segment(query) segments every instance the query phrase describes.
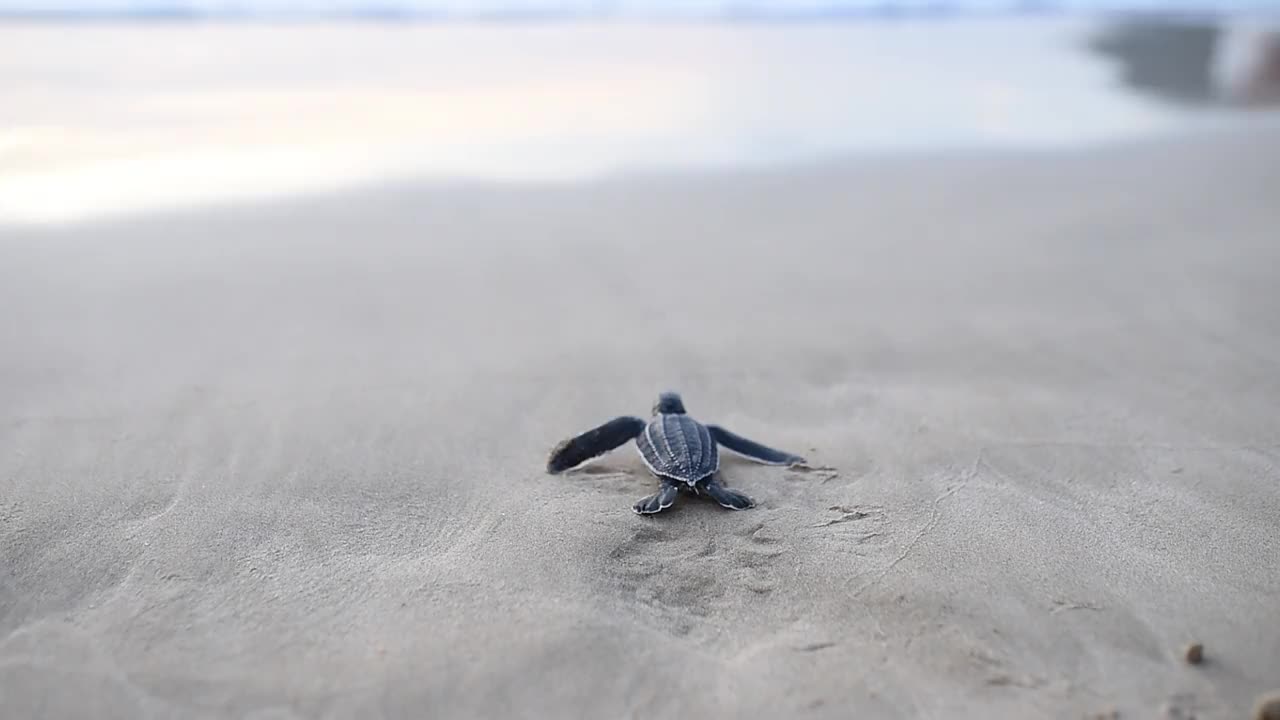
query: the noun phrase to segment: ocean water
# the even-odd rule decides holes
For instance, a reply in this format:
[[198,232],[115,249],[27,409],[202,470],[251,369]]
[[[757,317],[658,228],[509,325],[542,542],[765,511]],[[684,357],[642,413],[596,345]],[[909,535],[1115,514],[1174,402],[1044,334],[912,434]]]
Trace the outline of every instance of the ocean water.
[[383,18],[532,17],[546,16],[577,17],[710,18],[744,18],[761,17],[773,19],[849,16],[939,15],[985,14],[995,12],[1132,12],[1246,14],[1280,12],[1280,0],[0,0],[0,11],[24,14],[75,14],[178,15],[295,17],[300,16],[374,16]]
[[[869,154],[1066,149],[1162,136],[1240,122],[1231,109],[1139,90],[1122,63],[1087,48],[1101,26],[1083,18],[1001,19],[957,23],[917,18],[888,23],[372,23],[333,21],[310,23],[0,23],[0,223],[80,221],[118,214],[293,195],[405,180],[523,183],[581,182],[620,175],[762,168],[854,159]],[[1204,94],[1207,57],[1196,35],[1167,45],[1154,60],[1163,78],[1174,65],[1186,65],[1191,95]]]

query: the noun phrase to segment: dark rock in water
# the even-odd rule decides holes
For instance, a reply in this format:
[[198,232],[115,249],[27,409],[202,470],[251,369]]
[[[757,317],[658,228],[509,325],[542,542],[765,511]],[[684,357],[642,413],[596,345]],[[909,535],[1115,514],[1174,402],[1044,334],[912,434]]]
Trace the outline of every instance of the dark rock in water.
[[1172,102],[1187,105],[1226,103],[1241,106],[1258,106],[1280,102],[1280,28],[1234,26],[1215,22],[1156,18],[1139,18],[1112,24],[1089,42],[1090,50],[1109,58],[1118,65],[1121,81],[1135,91]]
[[1217,24],[1161,19],[1137,19],[1117,23],[1092,40],[1089,47],[1094,51],[1111,58],[1119,64],[1123,82],[1138,91],[1182,103],[1203,103],[1212,101],[1215,96],[1213,69],[1221,31]]

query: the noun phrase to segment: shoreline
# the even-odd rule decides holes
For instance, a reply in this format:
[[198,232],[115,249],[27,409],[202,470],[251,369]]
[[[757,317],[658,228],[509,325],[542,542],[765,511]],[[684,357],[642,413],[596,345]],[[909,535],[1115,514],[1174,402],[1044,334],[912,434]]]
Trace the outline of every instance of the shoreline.
[[[752,165],[708,165],[700,167],[634,167],[607,172],[572,174],[557,178],[543,176],[498,178],[489,175],[439,174],[433,176],[409,170],[397,172],[369,171],[318,181],[313,174],[299,172],[287,180],[247,190],[228,191],[226,182],[219,182],[217,190],[189,195],[175,201],[137,200],[114,201],[70,211],[64,204],[43,211],[38,204],[14,203],[10,208],[0,199],[0,227],[31,230],[82,227],[100,223],[114,224],[144,221],[149,217],[177,217],[284,204],[304,206],[330,198],[345,196],[366,196],[383,192],[402,193],[421,189],[451,193],[573,191],[634,185],[643,186],[755,181],[855,172],[860,168],[899,168],[935,164],[1020,162],[1030,160],[1057,161],[1095,158],[1106,153],[1124,153],[1216,142],[1236,143],[1269,142],[1280,132],[1280,113],[1259,113],[1251,117],[1227,112],[1202,126],[1174,128],[1164,133],[1102,139],[1065,146],[1003,146],[866,150]],[[175,167],[174,179],[188,176],[195,170],[188,159]],[[63,191],[70,173],[53,173],[48,181]],[[110,167],[89,174],[108,176]],[[252,154],[251,160],[261,160],[261,155]],[[307,154],[298,149],[296,158]]]
[[[1179,106],[1126,88],[1117,62],[1089,51],[1085,41],[1100,21],[1055,20],[1044,23],[989,19],[956,28],[924,21],[878,26],[690,26],[675,28],[581,26],[435,28],[328,25],[302,29],[239,26],[175,27],[141,43],[131,28],[77,28],[77,54],[53,53],[52,26],[25,31],[0,27],[14,59],[0,105],[9,108],[0,144],[0,221],[55,222],[240,199],[255,200],[405,180],[576,181],[636,173],[781,168],[876,155],[1085,147],[1124,138],[1167,137],[1207,126],[1253,125],[1253,118],[1229,108]],[[449,66],[472,49],[486,60],[457,77],[441,77],[430,69]],[[582,46],[589,71],[553,51],[566,44]],[[894,59],[877,73],[857,70],[879,56]],[[1011,38],[1007,53],[987,52],[991,38]],[[648,62],[654,46],[671,57]],[[1207,62],[1191,47],[1187,63]],[[213,62],[235,49],[233,60]]]

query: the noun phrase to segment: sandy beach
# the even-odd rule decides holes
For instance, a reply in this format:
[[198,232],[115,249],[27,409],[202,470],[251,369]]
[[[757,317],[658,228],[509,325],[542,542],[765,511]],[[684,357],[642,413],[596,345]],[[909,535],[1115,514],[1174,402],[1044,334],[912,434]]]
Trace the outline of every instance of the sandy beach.
[[[1115,708],[1125,717],[1242,717],[1255,696],[1280,682],[1278,420],[1280,135],[1265,134],[1041,155],[978,156],[551,188],[390,187],[308,200],[66,228],[5,230],[0,245],[1,360],[0,693],[9,717],[1078,717]],[[692,414],[808,457],[831,471],[780,470],[726,458],[724,477],[760,502],[740,513],[691,500],[648,520],[629,508],[654,486],[630,447],[562,478],[543,474],[546,453],[559,439],[620,413],[644,413],[665,388],[682,390]],[[1207,662],[1192,668],[1180,656],[1188,642],[1204,642]]]
[[[4,718],[1111,718],[1238,718],[1280,682],[1280,202],[1280,131],[1274,125],[1057,147],[846,155],[770,168],[647,172],[603,178],[453,183],[391,180],[307,194],[44,223],[38,200],[74,186],[91,209],[95,185],[36,184],[10,165],[9,188],[31,190],[8,208],[43,221],[0,223],[0,675]],[[560,440],[620,414],[646,414],[660,391],[680,390],[693,416],[809,458],[810,468],[782,469],[725,457],[723,478],[759,504],[739,513],[693,498],[652,519],[633,515],[631,504],[657,487],[631,445],[561,477],[545,474],[546,453]],[[1204,663],[1187,664],[1183,648],[1203,642]]]

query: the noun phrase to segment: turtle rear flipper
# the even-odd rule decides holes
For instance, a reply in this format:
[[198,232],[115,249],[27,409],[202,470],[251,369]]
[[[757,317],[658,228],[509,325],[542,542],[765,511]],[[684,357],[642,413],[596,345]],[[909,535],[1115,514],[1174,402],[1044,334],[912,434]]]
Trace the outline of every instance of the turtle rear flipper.
[[723,507],[736,510],[742,510],[749,509],[755,506],[754,501],[748,496],[742,493],[724,486],[719,479],[713,477],[706,482],[703,488],[707,495]]
[[759,443],[737,435],[719,426],[709,424],[708,429],[711,435],[719,445],[741,455],[761,463],[772,465],[794,465],[804,463],[804,459],[798,456],[765,446]]
[[636,437],[644,430],[646,422],[638,417],[624,416],[614,419],[600,426],[564,441],[554,448],[547,463],[547,472],[555,474],[568,470],[617,448]]
[[642,499],[632,507],[635,512],[642,515],[658,513],[674,504],[680,490],[679,485],[671,482],[664,482],[658,493]]

